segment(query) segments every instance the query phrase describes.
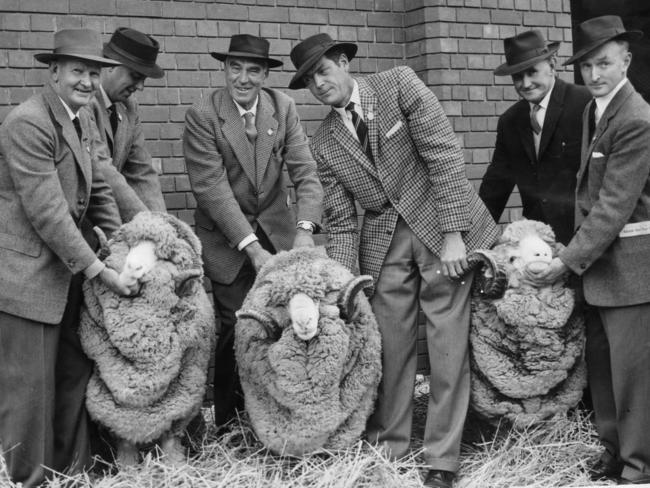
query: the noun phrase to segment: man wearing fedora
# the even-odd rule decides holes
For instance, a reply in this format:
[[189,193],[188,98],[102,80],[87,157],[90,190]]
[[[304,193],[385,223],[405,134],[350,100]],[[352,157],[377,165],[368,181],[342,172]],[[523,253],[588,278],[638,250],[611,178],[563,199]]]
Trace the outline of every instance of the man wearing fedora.
[[559,42],[547,43],[539,30],[530,30],[504,40],[506,62],[494,70],[496,76],[510,75],[517,93],[522,97],[498,119],[496,144],[492,160],[482,180],[479,193],[495,220],[499,221],[513,188],[517,185],[521,197],[524,217],[548,223],[555,233],[557,240],[566,245],[573,234],[574,224],[574,198],[576,175],[580,162],[582,111],[591,97],[587,88],[568,83],[556,77],[556,53],[560,46]]
[[[205,271],[211,280],[216,313],[221,329],[215,356],[214,398],[216,423],[221,426],[234,416],[236,408],[243,406],[233,349],[235,313],[240,307],[260,268],[274,252],[294,247],[315,245],[311,234],[319,228],[321,219],[322,189],[317,176],[316,169],[293,99],[278,91],[263,87],[270,68],[281,66],[283,62],[269,57],[269,43],[264,38],[243,34],[232,36],[228,52],[212,52],[212,56],[224,63],[226,88],[216,90],[189,109],[186,115],[183,149],[192,190],[198,202],[195,217],[197,234],[202,242]],[[292,184],[295,190],[295,209],[288,188]]]
[[[426,487],[451,487],[459,464],[460,441],[469,399],[468,333],[469,329],[471,271],[463,277],[468,268],[466,255],[469,250],[489,247],[497,237],[496,225],[467,178],[461,148],[435,95],[420,80],[410,68],[399,67],[365,77],[353,77],[348,69],[358,47],[351,43],[337,43],[326,33],[309,37],[292,48],[291,57],[297,71],[290,83],[291,90],[307,87],[318,100],[332,108],[312,138],[312,149],[325,193],[324,204],[328,235],[327,254],[353,270],[358,259],[361,273],[372,275],[376,283],[370,300],[383,337],[383,375],[375,411],[368,423],[368,440],[380,443],[394,459],[406,455],[410,444],[416,362],[417,313],[420,305],[425,314],[431,374],[429,403],[424,438],[424,460],[429,469],[425,481]],[[359,238],[356,202],[366,211]]]
[[79,228],[82,219],[87,218],[110,235],[121,224],[116,203],[91,152],[91,121],[89,115],[80,109],[89,102],[98,85],[101,67],[116,63],[103,57],[99,33],[86,29],[69,29],[54,34],[54,51],[34,55],[38,61],[49,65],[49,82],[44,89],[11,111],[0,128],[0,237],[0,403],[0,440],[10,478],[26,487],[38,486],[52,470],[76,472],[89,464],[87,417],[84,405],[86,385],[91,372],[91,363],[83,353],[77,335],[82,279],[98,277],[114,292],[127,295],[129,291],[119,282],[117,272],[105,266],[86,242]]
[[540,280],[551,281],[569,269],[581,277],[585,299],[597,312],[587,323],[586,356],[597,430],[605,451],[590,472],[592,479],[620,477],[621,483],[638,484],[650,482],[650,341],[650,281],[648,277],[650,266],[650,107],[635,90],[626,76],[631,60],[628,42],[641,38],[641,31],[627,31],[618,16],[600,16],[579,24],[574,35],[574,54],[565,64],[574,63],[580,70],[583,79],[593,98],[585,110],[583,120],[581,165],[577,175],[576,204],[576,231],[574,237],[552,262],[549,269],[538,276]]
[[145,138],[138,111],[138,104],[132,95],[138,90],[142,90],[147,77],[158,79],[164,76],[164,71],[155,63],[160,48],[158,42],[150,36],[131,28],[119,27],[113,34],[109,42],[104,45],[103,53],[105,57],[118,61],[119,65],[106,67],[102,70],[100,87],[93,100],[88,106],[96,122],[98,142],[95,147],[107,181],[113,190],[123,221],[128,221],[139,211],[147,210],[165,212],[166,210],[158,176],[152,165],[151,156],[145,146]]

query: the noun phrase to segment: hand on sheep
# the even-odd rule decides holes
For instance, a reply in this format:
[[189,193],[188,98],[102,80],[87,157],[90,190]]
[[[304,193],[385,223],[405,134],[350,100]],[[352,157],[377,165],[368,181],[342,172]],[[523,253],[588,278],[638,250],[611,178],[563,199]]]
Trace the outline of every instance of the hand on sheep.
[[315,245],[313,238],[311,233],[307,231],[301,229],[297,229],[296,235],[294,239],[292,248],[307,247],[314,247]]
[[440,255],[440,259],[442,266],[442,272],[444,276],[454,279],[460,278],[468,268],[466,248],[460,232],[449,232],[444,234],[444,239]]
[[115,293],[119,295],[125,296],[129,296],[131,294],[131,290],[126,286],[122,283],[117,272],[111,268],[105,267],[99,274],[98,276],[107,287]]
[[527,270],[526,272],[527,278],[537,286],[539,287],[552,284],[558,280],[562,275],[566,273],[569,269],[560,259],[555,257],[546,268],[540,271]]
[[272,254],[265,250],[258,241],[255,241],[250,244],[244,248],[250,259],[254,267],[256,274],[260,270],[265,263],[272,257]]

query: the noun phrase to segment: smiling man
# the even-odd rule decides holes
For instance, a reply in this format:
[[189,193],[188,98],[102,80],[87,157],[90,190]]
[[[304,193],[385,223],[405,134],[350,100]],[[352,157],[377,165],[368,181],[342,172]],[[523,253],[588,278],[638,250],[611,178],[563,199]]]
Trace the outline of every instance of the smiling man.
[[138,90],[143,90],[146,77],[161,78],[165,73],[156,63],[159,47],[158,42],[150,36],[130,28],[120,27],[115,31],[103,50],[104,55],[120,64],[102,69],[100,87],[96,96],[88,108],[92,112],[97,128],[94,147],[107,181],[111,185],[123,221],[128,221],[139,211],[147,210],[165,212],[165,206],[158,175],[152,165],[151,156],[145,146],[144,134],[138,111],[138,105],[133,95]]
[[[254,280],[257,272],[274,252],[314,244],[312,234],[319,228],[321,219],[322,189],[316,173],[316,168],[292,98],[278,91],[264,87],[270,68],[281,66],[282,62],[268,56],[269,44],[265,39],[249,35],[236,35],[231,38],[229,52],[210,54],[224,63],[226,86],[211,93],[189,109],[186,115],[183,149],[192,189],[197,201],[195,216],[197,233],[203,245],[203,255],[206,274],[211,280],[216,314],[221,327],[215,358],[214,399],[216,425],[224,425],[242,404],[233,349],[235,315]],[[295,189],[295,209],[288,187],[291,183]]]
[[559,42],[547,43],[539,30],[530,30],[504,40],[506,62],[493,71],[498,76],[511,75],[515,89],[522,98],[505,112],[499,119],[497,127],[497,138],[492,160],[483,178],[479,193],[495,220],[499,220],[515,185],[519,190],[522,202],[524,217],[544,222],[552,227],[558,241],[567,244],[573,234],[575,178],[580,162],[580,141],[583,110],[590,98],[589,92],[586,88],[567,83],[556,77],[556,53],[560,46]]
[[77,332],[82,295],[81,288],[82,278],[98,277],[116,293],[128,294],[129,290],[119,283],[117,272],[108,268],[98,259],[80,231],[80,224],[84,217],[110,235],[121,223],[114,199],[91,152],[91,122],[88,114],[79,109],[88,103],[98,87],[101,66],[116,64],[102,56],[99,33],[84,29],[68,29],[55,33],[53,52],[35,54],[36,61],[49,64],[49,82],[43,90],[11,111],[0,127],[0,286],[0,440],[10,478],[26,487],[39,486],[52,471],[76,473],[90,462],[85,390],[93,366],[81,349]]

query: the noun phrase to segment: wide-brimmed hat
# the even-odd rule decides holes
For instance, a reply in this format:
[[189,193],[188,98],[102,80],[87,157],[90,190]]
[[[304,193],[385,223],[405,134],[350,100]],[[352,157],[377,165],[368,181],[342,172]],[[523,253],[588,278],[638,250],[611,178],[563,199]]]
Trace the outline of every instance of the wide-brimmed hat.
[[102,45],[99,32],[89,29],[64,29],[54,33],[54,47],[52,52],[40,53],[34,54],[34,58],[38,61],[43,63],[47,63],[60,57],[67,57],[76,58],[93,61],[106,66],[118,65],[119,63],[111,59],[106,58],[102,56]]
[[164,76],[164,70],[155,63],[159,52],[159,43],[152,37],[136,30],[125,27],[119,27],[113,34],[109,42],[104,45],[103,52],[105,56],[115,60],[121,64],[147,77],[154,78],[160,78]]
[[521,72],[550,57],[558,51],[561,42],[555,42],[547,43],[542,34],[539,30],[530,30],[504,40],[504,50],[506,62],[495,69],[494,74],[498,76],[510,75]]
[[349,61],[353,59],[357,51],[357,45],[353,43],[337,43],[326,33],[321,33],[309,37],[295,46],[290,53],[290,57],[297,71],[290,82],[289,89],[295,89],[306,88],[302,79],[306,72],[310,70],[314,64],[318,62],[322,56],[332,49],[337,47],[343,49]]
[[228,52],[210,52],[211,56],[221,61],[225,61],[227,57],[238,57],[265,61],[270,68],[278,67],[282,65],[282,61],[275,59],[269,57],[269,42],[263,38],[247,34],[240,34],[231,36],[230,44]]
[[606,15],[587,20],[578,25],[574,34],[573,40],[574,54],[562,64],[565,65],[575,63],[590,52],[612,40],[618,40],[635,41],[639,39],[643,36],[643,32],[636,30],[626,30],[620,17],[613,15]]

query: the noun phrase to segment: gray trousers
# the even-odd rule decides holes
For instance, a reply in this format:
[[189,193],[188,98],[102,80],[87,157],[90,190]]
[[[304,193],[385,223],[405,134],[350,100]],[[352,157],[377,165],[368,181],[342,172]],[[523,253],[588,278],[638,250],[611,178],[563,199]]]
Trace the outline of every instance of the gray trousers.
[[587,332],[586,355],[590,387],[595,414],[595,420],[600,439],[606,450],[601,459],[606,463],[623,463],[622,476],[628,480],[650,482],[650,303],[625,307],[599,307],[592,309],[587,317]]
[[427,416],[423,442],[425,463],[431,468],[457,472],[459,463],[460,443],[469,401],[469,368],[468,337],[469,333],[471,273],[460,280],[450,280],[442,275],[440,261],[413,233],[401,217],[398,222],[371,301],[382,335],[383,359],[383,374],[375,410],[368,423],[367,435],[370,442],[377,442],[389,449],[392,457],[399,458],[408,453],[412,427],[414,387],[416,372],[416,353],[418,305],[422,308],[426,319],[426,333],[431,372]]

